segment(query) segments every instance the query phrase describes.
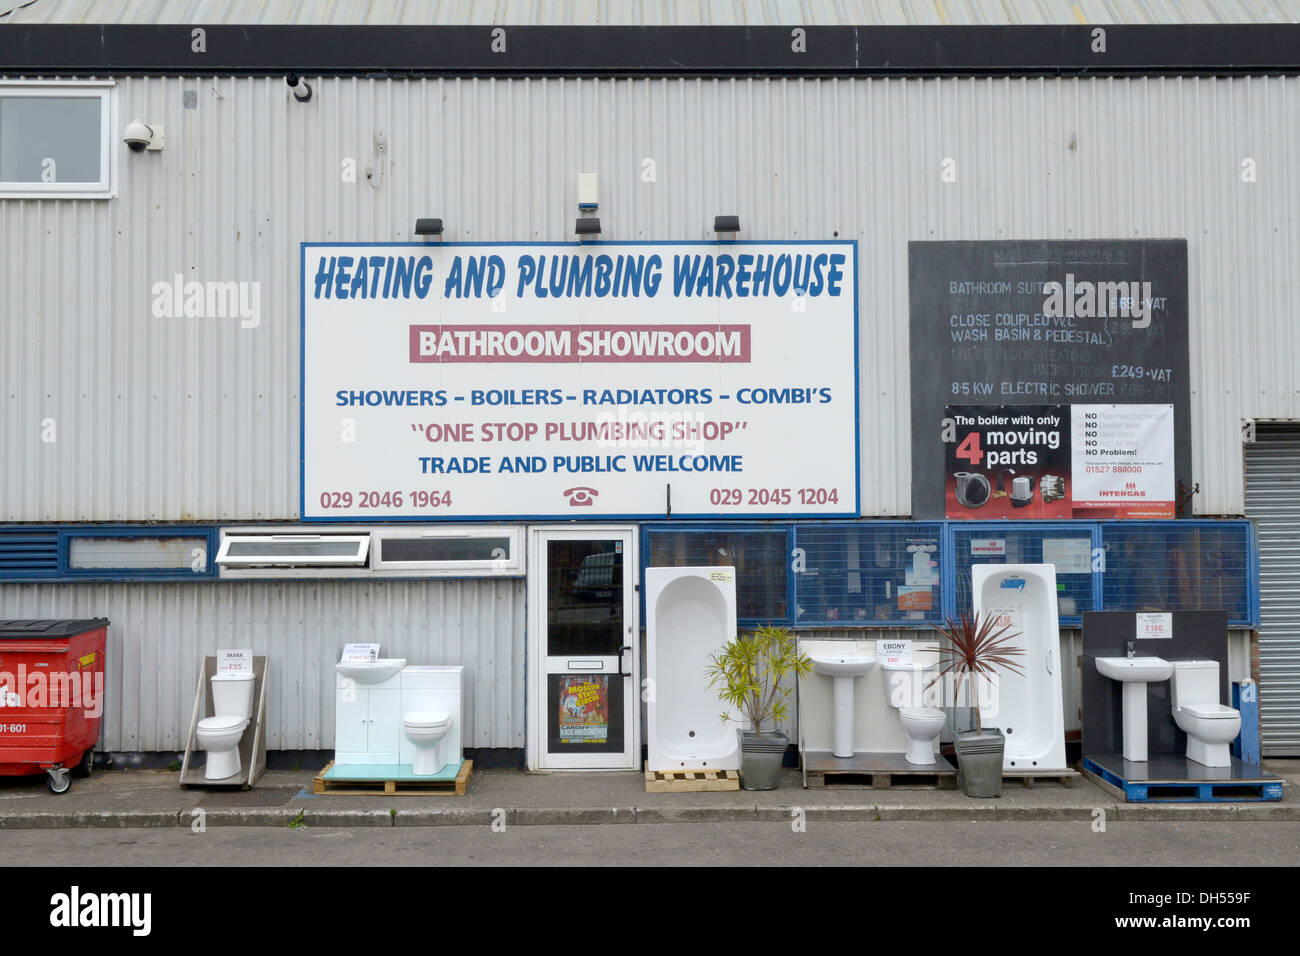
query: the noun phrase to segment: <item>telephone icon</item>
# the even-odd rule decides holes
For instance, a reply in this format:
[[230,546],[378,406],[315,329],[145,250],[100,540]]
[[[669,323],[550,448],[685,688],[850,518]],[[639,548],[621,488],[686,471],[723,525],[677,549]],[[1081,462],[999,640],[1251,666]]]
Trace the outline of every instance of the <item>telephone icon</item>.
[[594,504],[594,497],[600,493],[595,489],[587,487],[578,486],[573,488],[567,489],[562,492],[569,500],[570,506],[577,507],[590,506]]

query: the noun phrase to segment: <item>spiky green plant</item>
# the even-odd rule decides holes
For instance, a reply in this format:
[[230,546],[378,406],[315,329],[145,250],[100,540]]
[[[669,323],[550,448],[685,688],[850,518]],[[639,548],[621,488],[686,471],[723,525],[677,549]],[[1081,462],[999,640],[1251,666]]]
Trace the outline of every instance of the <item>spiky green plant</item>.
[[741,714],[739,719],[730,712],[722,713],[723,720],[748,719],[755,734],[761,733],[763,724],[770,721],[774,726],[788,717],[788,699],[794,688],[782,684],[789,675],[804,676],[812,667],[811,659],[799,652],[795,635],[787,628],[768,625],[737,636],[718,653],[711,655],[706,674],[710,678],[709,687],[716,688],[720,699]]
[[[939,648],[944,662],[938,674],[929,686],[951,673],[956,675],[953,704],[957,705],[961,683],[970,681],[973,675],[992,677],[1000,666],[1023,677],[1024,672],[1013,658],[1024,653],[1023,649],[1013,646],[1009,642],[1021,634],[1017,631],[1011,634],[1011,624],[998,627],[995,615],[969,615],[963,612],[956,621],[948,617],[943,625],[931,625],[948,640],[948,646]],[[977,733],[982,733],[982,724],[977,698],[974,708]]]

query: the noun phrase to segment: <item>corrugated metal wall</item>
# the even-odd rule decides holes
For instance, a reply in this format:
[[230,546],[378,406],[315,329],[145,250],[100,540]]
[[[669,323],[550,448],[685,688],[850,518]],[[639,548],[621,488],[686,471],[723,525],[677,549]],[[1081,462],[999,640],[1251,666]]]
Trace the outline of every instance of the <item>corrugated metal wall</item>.
[[[299,241],[409,240],[416,216],[442,216],[449,240],[562,240],[572,238],[578,171],[599,171],[604,240],[711,240],[714,214],[738,213],[747,238],[857,238],[860,244],[862,511],[869,516],[910,514],[907,240],[1188,237],[1189,245],[1195,513],[1219,515],[1244,512],[1239,429],[1242,417],[1300,418],[1300,331],[1290,317],[1300,311],[1300,130],[1300,77],[1241,78],[693,79],[318,79],[311,103],[294,103],[282,79],[124,79],[119,116],[167,124],[165,151],[121,156],[120,198],[113,201],[0,201],[0,421],[0,520],[257,520],[297,517]],[[154,318],[151,288],[177,274],[188,280],[260,282],[261,325],[244,330],[237,319]],[[382,182],[372,187],[362,171],[376,161],[375,134],[386,140]],[[944,158],[956,160],[956,183],[939,180]],[[41,441],[45,418],[55,419],[57,442]],[[1241,179],[1244,160],[1253,160],[1254,183]],[[183,109],[183,92],[197,92],[197,108]],[[351,160],[357,182],[343,181]]]
[[444,25],[741,25],[752,26],[801,24],[823,26],[849,24],[894,25],[1111,24],[1261,22],[1293,20],[1300,14],[1298,0],[1160,0],[1154,3],[1129,0],[837,0],[833,3],[804,0],[509,0],[291,0],[37,0],[3,0],[0,11],[12,10],[10,22],[255,24]]
[[381,641],[384,656],[404,657],[413,662],[465,665],[465,746],[473,748],[522,748],[524,744],[524,579],[406,582],[304,581],[186,584],[65,584],[0,586],[0,604],[4,617],[109,617],[105,708],[99,749],[106,751],[183,751],[202,657],[225,647],[248,647],[271,658],[266,746],[271,750],[332,749],[334,733],[334,665],[346,641]]

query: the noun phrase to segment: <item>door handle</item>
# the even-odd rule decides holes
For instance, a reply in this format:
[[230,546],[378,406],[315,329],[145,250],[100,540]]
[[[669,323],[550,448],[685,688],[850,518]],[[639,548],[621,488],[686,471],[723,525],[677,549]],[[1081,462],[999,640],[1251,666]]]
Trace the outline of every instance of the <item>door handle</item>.
[[623,656],[625,651],[633,649],[630,645],[625,645],[619,649],[618,655],[619,667],[619,677],[628,677],[633,676],[629,673],[623,671]]

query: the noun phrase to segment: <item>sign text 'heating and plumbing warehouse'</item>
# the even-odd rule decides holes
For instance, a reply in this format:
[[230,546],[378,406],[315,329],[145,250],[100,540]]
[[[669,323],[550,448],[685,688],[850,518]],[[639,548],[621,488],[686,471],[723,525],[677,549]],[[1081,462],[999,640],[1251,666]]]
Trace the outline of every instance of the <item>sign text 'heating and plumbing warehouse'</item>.
[[857,515],[856,245],[841,241],[773,243],[343,245],[304,243],[302,248],[303,344],[303,518],[320,520],[527,517],[587,518],[710,515]]

